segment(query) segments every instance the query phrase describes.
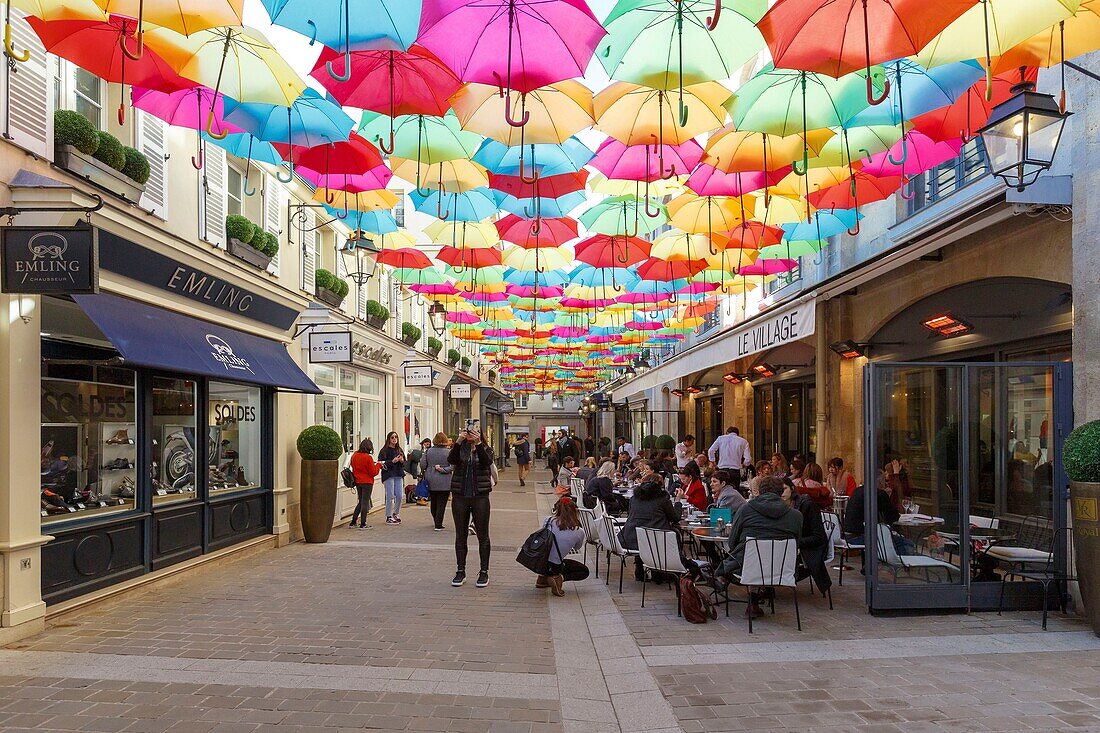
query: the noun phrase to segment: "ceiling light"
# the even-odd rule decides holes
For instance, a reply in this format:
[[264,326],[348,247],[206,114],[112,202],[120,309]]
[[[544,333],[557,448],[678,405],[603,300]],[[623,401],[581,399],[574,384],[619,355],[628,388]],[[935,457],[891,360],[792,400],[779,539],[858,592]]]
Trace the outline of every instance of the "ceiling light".
[[684,395],[684,391],[680,389],[670,389],[670,394],[679,398],[682,398]]
[[693,385],[686,388],[686,391],[691,394],[697,394],[703,391],[700,387]]
[[973,326],[967,322],[949,313],[931,317],[921,322],[922,326],[936,334],[945,337],[952,337],[965,334],[973,330]]
[[732,384],[736,384],[741,383],[743,379],[742,375],[732,372],[723,375],[723,380],[727,382]]
[[776,372],[776,368],[766,362],[762,362],[753,366],[752,369],[759,377],[768,378],[775,376]]

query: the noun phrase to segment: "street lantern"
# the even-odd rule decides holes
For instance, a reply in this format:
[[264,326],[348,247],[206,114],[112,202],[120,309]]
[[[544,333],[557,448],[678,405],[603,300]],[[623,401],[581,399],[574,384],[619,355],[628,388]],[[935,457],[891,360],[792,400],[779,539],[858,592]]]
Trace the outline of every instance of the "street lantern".
[[1013,87],[1013,96],[993,109],[987,124],[979,130],[988,155],[992,173],[1020,191],[1035,182],[1041,173],[1049,169],[1053,162],[1066,120],[1071,113],[1061,111],[1052,95],[1035,92],[1033,83],[1022,82]]
[[382,251],[372,240],[366,237],[364,232],[358,231],[347,240],[343,249],[343,254],[354,256],[356,263],[356,270],[349,273],[349,277],[360,287],[366,284],[376,272],[377,266],[376,256]]
[[447,310],[445,305],[435,300],[428,310],[428,316],[432,327],[436,334],[441,336],[446,331],[447,317]]

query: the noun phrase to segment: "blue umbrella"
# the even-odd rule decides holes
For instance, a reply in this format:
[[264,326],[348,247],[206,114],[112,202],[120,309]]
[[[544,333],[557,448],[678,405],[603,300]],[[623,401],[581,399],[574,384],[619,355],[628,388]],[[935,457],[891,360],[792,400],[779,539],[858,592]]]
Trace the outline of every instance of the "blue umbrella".
[[551,218],[566,217],[570,211],[587,202],[587,192],[582,190],[568,193],[556,199],[540,197],[538,199],[530,198],[519,199],[509,194],[503,194],[499,204],[499,208],[524,218],[534,219],[538,215],[542,217]]
[[495,214],[500,209],[497,196],[501,194],[486,187],[479,187],[463,193],[443,193],[435,189],[425,196],[415,189],[409,192],[416,210],[434,216],[445,209],[449,213],[447,217],[448,221],[481,221]]
[[417,38],[421,16],[422,0],[261,0],[273,23],[296,31],[309,38],[311,46],[318,41],[329,47],[345,51],[344,71],[339,74],[330,62],[327,71],[336,81],[350,80],[350,51],[370,49],[406,51]]
[[854,209],[846,210],[818,210],[805,222],[782,224],[781,228],[786,232],[786,239],[793,241],[813,241],[840,234],[852,230],[864,216]]
[[522,162],[524,168],[532,167],[538,170],[543,177],[578,172],[594,157],[594,153],[576,137],[570,137],[561,144],[548,143],[509,147],[493,139],[486,139],[473,157],[474,162],[478,163],[495,174],[510,175],[520,175]]
[[[224,149],[230,154],[240,158],[245,158],[247,162],[243,187],[244,193],[249,196],[254,195],[256,191],[255,187],[248,185],[251,171],[251,163],[255,161],[278,166],[283,164],[282,158],[270,143],[259,140],[249,133],[231,133],[220,139],[210,135],[204,131],[200,131],[201,139]],[[285,179],[280,172],[280,181],[289,182],[289,176]]]
[[239,103],[227,97],[224,98],[225,119],[265,141],[286,143],[307,147],[313,147],[347,140],[355,124],[339,104],[311,89],[307,88],[290,107],[261,103]]
[[545,272],[531,271],[523,271],[512,268],[507,268],[504,273],[504,278],[509,284],[532,287],[555,287],[565,285],[568,281],[566,275],[559,271],[553,270]]
[[613,284],[620,287],[629,288],[636,284],[639,280],[637,274],[631,270],[624,268],[596,268],[588,265],[575,269],[570,276],[570,281],[574,284],[589,287],[599,287]]
[[863,109],[846,126],[899,125],[914,117],[952,104],[986,73],[979,63],[973,60],[946,64],[928,69],[915,62],[903,59],[884,64],[883,69],[888,80],[892,82],[890,92],[884,104]]
[[397,232],[399,228],[391,212],[387,210],[381,210],[369,212],[350,211],[345,214],[342,210],[324,204],[325,209],[331,216],[341,219],[344,224],[353,230],[379,234],[384,234]]

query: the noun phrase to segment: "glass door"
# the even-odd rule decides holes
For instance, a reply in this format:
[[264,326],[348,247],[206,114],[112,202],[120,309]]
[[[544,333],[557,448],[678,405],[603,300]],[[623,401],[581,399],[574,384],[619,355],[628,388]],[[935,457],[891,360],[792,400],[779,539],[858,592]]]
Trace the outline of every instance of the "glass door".
[[779,451],[775,438],[773,400],[772,389],[771,385],[754,389],[757,433],[757,438],[754,453],[758,459],[770,459],[773,454]]
[[805,455],[805,448],[803,438],[805,424],[803,410],[804,405],[803,394],[804,385],[800,383],[787,386],[780,385],[777,390],[777,397],[779,420],[778,441],[780,450],[789,462],[797,454]]
[[352,452],[358,448],[355,411],[356,409],[356,399],[340,398],[339,429],[343,443],[347,452]]

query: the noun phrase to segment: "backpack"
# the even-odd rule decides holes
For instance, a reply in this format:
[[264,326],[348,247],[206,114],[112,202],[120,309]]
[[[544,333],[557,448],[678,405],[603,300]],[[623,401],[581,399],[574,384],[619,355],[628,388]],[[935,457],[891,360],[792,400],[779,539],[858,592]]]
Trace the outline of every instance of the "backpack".
[[695,624],[705,624],[708,620],[717,620],[717,609],[706,594],[699,590],[694,581],[689,577],[685,576],[680,579],[681,608],[684,619]]
[[518,563],[539,575],[549,575],[549,560],[551,549],[551,543],[556,543],[556,539],[552,531],[549,527],[549,518],[541,528],[530,535],[522,545],[516,558]]
[[347,467],[344,467],[341,472],[342,482],[346,488],[356,488],[356,482],[354,474],[351,468]]

